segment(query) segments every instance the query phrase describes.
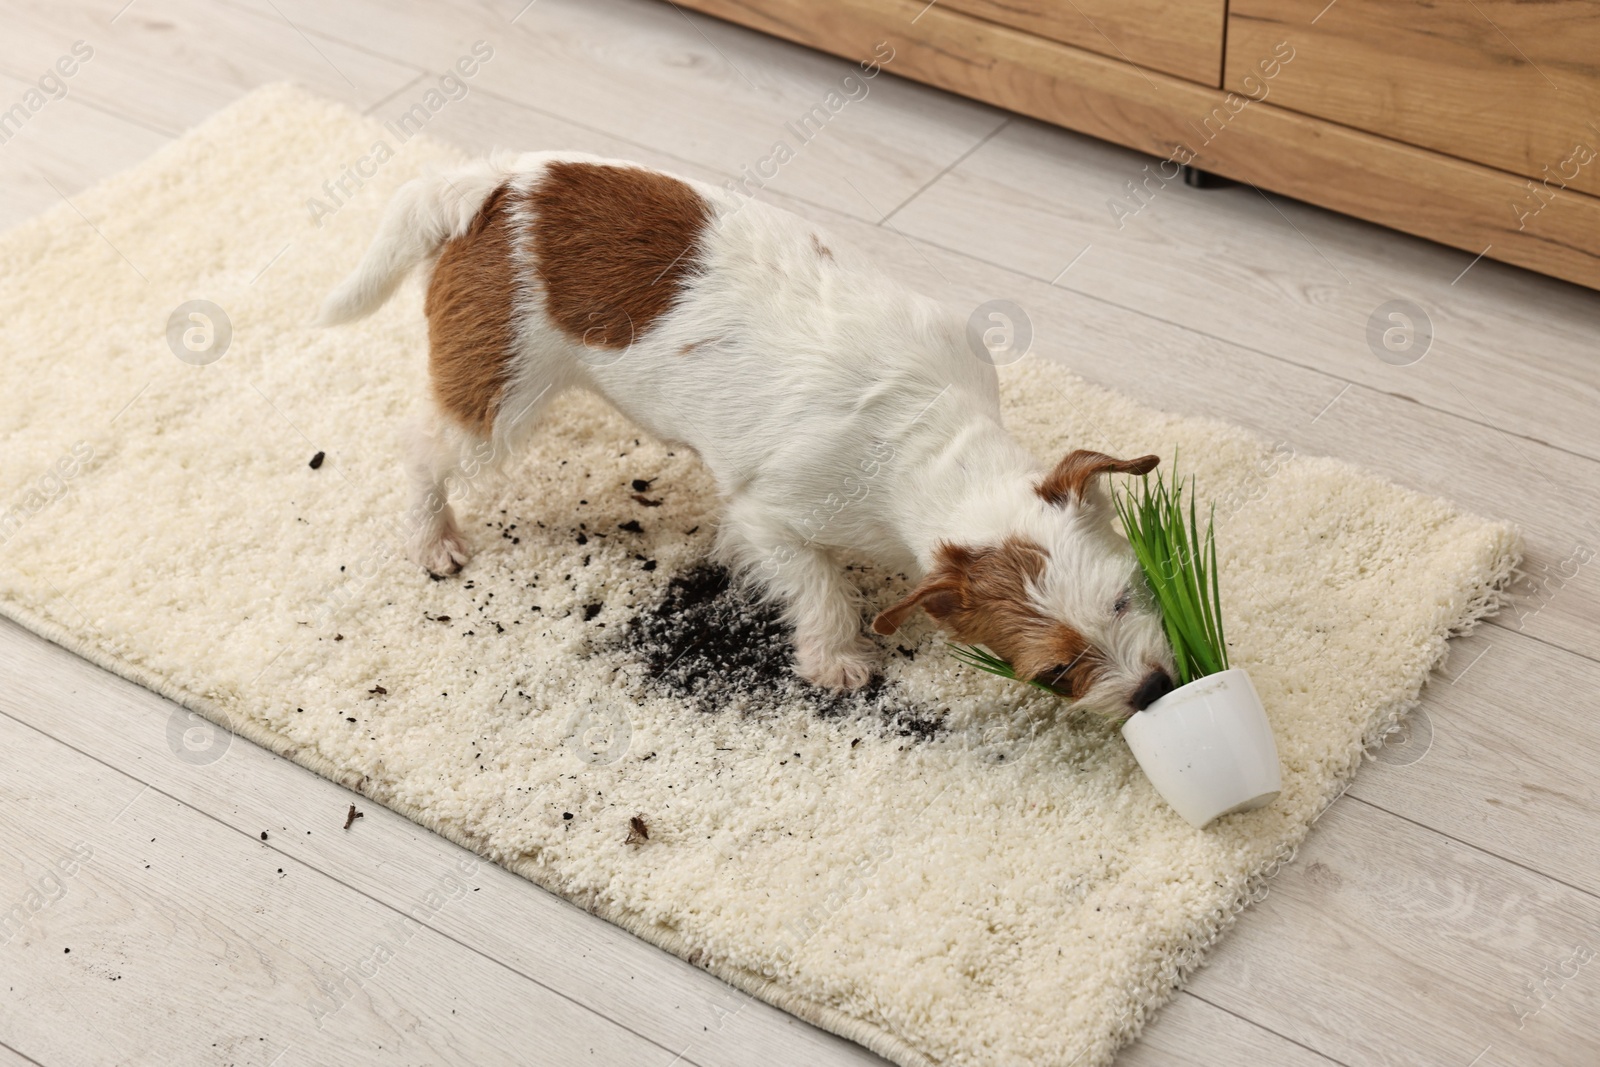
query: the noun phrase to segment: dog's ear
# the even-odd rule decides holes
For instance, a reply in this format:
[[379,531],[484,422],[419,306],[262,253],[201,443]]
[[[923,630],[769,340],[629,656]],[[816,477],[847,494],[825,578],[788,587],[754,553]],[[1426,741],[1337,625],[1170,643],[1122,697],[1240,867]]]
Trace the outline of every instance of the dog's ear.
[[1094,451],[1079,449],[1067,454],[1036,488],[1036,492],[1046,501],[1055,506],[1065,506],[1070,503],[1083,501],[1099,476],[1111,473],[1143,475],[1154,469],[1161,460],[1155,455],[1148,455],[1129,460],[1122,460]]
[[942,621],[963,607],[965,578],[958,571],[943,568],[927,575],[903,600],[878,614],[872,623],[874,632],[885,636],[894,634],[911,614],[920,607],[937,621]]

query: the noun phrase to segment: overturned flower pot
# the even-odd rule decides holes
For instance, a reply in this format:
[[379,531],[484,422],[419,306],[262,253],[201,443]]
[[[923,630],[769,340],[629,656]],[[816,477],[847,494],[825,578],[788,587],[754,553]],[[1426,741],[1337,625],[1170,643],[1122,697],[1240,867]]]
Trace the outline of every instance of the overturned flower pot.
[[1128,719],[1120,730],[1133,755],[1159,794],[1190,824],[1201,829],[1223,815],[1260,808],[1272,802],[1281,790],[1280,766],[1274,737],[1263,706],[1246,671],[1235,668],[1203,676],[1166,694]]
[[1153,480],[1146,474],[1137,488],[1130,485],[1116,499],[1119,516],[1149,586],[1159,604],[1180,685],[1129,717],[1120,731],[1157,792],[1190,824],[1202,829],[1220,816],[1262,807],[1277,797],[1282,785],[1275,739],[1261,701],[1246,671],[1229,667],[1218,578],[1219,572],[1212,516],[1202,532],[1192,490],[1185,509],[1184,484],[1175,471],[1169,484],[1158,472]]

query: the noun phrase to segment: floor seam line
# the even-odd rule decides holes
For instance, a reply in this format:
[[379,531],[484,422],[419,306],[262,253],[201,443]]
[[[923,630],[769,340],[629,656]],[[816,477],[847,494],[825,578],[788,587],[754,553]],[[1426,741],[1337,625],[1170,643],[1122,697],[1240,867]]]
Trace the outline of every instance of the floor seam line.
[[1013,122],[1012,116],[1006,115],[1002,121],[954,160],[925,182],[906,198],[889,211],[877,224],[881,226],[918,198],[931,187],[987,144]]
[[1440,836],[1461,846],[1567,888],[1593,900],[1600,901],[1600,892],[1577,886],[1554,874],[1537,869],[1523,862],[1501,854],[1416,819],[1383,806],[1354,792],[1355,783],[1353,778],[1350,788],[1343,794],[1360,803],[1417,827]]
[[1316,1056],[1340,1067],[1351,1067],[1346,1062],[1335,1058],[1303,1042],[1277,1031],[1266,1025],[1192,991],[1185,987],[1181,992],[1215,1009],[1239,1019],[1247,1024],[1261,1029],[1285,1041],[1302,1048]]

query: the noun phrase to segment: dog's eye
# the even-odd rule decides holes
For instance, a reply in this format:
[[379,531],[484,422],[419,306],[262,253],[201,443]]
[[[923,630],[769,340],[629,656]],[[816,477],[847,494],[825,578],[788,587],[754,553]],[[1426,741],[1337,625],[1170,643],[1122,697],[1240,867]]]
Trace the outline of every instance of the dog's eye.
[[1066,695],[1071,695],[1074,688],[1074,680],[1071,675],[1072,671],[1076,664],[1058,664],[1048,668],[1040,674],[1037,680],[1049,686]]
[[1124,590],[1114,603],[1113,610],[1115,615],[1122,615],[1127,611],[1131,604],[1131,599],[1132,595],[1131,590]]

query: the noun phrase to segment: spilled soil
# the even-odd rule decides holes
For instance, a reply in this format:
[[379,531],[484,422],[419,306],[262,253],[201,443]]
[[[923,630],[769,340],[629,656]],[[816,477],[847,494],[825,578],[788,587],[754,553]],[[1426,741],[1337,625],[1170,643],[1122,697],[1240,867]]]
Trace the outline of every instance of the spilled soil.
[[[836,693],[812,686],[795,676],[792,666],[791,634],[774,605],[762,603],[732,585],[727,570],[704,561],[671,578],[660,601],[639,611],[620,638],[621,650],[644,666],[649,684],[708,714],[735,712],[760,718],[799,704],[821,719],[857,718],[873,723],[886,734],[929,741],[945,730],[945,710],[916,707],[880,678],[853,693]],[[890,650],[889,655],[909,655],[909,650]]]

